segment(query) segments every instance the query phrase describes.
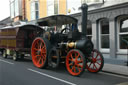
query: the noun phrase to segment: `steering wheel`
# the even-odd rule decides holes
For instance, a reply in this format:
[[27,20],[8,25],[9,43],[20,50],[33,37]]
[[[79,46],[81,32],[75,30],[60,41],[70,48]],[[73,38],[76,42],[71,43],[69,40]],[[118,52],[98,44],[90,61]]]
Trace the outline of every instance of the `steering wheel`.
[[61,34],[63,34],[68,33],[66,32],[70,30],[70,29],[66,27],[67,28],[65,28],[61,30]]

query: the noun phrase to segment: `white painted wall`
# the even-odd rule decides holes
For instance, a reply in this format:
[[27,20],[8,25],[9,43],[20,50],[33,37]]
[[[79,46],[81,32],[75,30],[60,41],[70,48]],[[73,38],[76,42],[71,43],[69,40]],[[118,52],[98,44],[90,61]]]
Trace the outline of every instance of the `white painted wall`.
[[105,7],[108,7],[114,5],[118,5],[119,4],[128,2],[128,0],[104,0],[104,4],[102,4],[99,6],[93,5],[89,7],[89,10],[93,10]]
[[81,5],[81,0],[67,0],[67,14],[72,14],[80,12],[79,11],[78,9]]
[[105,0],[105,2],[104,6],[109,6],[119,4],[123,3],[128,2],[128,0]]

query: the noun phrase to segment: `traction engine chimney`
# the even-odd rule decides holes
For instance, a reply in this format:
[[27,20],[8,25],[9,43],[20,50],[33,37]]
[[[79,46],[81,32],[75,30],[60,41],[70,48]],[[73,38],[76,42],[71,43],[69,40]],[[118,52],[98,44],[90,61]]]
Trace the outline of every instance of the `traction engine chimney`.
[[81,8],[82,12],[81,16],[82,14],[82,24],[81,22],[82,29],[82,33],[85,37],[86,36],[87,24],[87,19],[88,9],[88,5],[84,3],[85,4],[82,4]]

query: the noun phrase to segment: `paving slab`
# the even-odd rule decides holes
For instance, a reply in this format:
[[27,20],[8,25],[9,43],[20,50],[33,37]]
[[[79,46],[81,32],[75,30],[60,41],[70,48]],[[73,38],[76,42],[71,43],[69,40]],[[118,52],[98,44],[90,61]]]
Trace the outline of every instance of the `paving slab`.
[[104,64],[104,66],[102,70],[102,71],[107,72],[118,74],[128,76],[128,66],[117,65],[111,64]]

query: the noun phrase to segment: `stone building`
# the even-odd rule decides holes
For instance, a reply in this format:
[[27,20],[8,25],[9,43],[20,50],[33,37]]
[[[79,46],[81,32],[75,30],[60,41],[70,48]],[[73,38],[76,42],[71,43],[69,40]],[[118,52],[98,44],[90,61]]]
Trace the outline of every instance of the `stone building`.
[[[88,10],[88,26],[87,33],[89,38],[91,38],[94,44],[95,48],[100,50],[103,54],[105,58],[110,58],[122,60],[127,60],[127,56],[128,52],[127,53],[128,43],[128,0],[105,0],[104,3],[94,4],[90,5]],[[81,13],[78,13],[71,15],[75,17],[79,20],[79,27],[81,27]]]

